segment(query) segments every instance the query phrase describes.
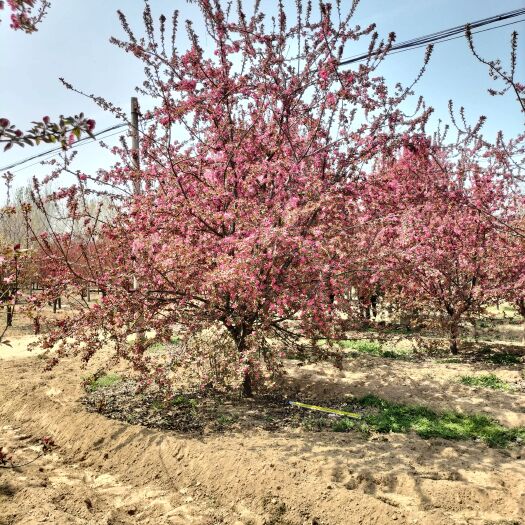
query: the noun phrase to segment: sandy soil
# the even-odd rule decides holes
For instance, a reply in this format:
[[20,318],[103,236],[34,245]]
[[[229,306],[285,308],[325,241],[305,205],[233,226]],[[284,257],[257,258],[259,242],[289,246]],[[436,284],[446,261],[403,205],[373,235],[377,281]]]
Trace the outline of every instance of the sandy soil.
[[[467,413],[480,413],[489,415],[507,426],[518,426],[525,425],[525,383],[522,376],[523,365],[513,365],[504,367],[482,362],[468,363],[436,363],[431,360],[417,361],[402,361],[363,356],[350,360],[346,360],[342,371],[328,364],[313,364],[289,369],[289,373],[297,390],[319,399],[342,396],[350,393],[357,397],[372,393],[395,402],[421,404],[437,410],[455,410]],[[461,376],[494,373],[514,387],[513,391],[500,391],[466,386],[458,382]]]
[[[49,434],[57,444],[55,450],[20,469],[0,469],[0,524],[174,524],[295,525],[312,524],[335,525],[369,524],[484,525],[525,523],[525,449],[495,450],[476,442],[425,441],[413,435],[390,434],[367,437],[356,433],[340,434],[297,430],[271,432],[261,430],[219,433],[203,436],[153,430],[108,419],[96,413],[88,413],[78,401],[83,393],[77,378],[88,373],[73,361],[64,361],[52,371],[45,373],[43,360],[33,356],[22,360],[18,351],[0,363],[0,424],[2,444],[12,450],[15,464],[31,460],[39,454],[38,438]],[[395,361],[365,356],[346,361],[342,372],[328,364],[300,366],[290,363],[289,389],[306,391],[321,398],[341,393],[359,395],[372,392],[394,400],[420,402],[435,407],[490,413],[506,425],[525,424],[525,392],[496,392],[462,386],[456,382],[459,375],[487,369],[493,365]],[[499,376],[518,385],[521,371],[516,365],[496,369]]]
[[[87,410],[80,402],[84,392],[78,379],[98,369],[101,363],[95,360],[86,371],[74,360],[63,360],[53,371],[44,371],[45,361],[26,349],[32,340],[31,327],[19,321],[9,335],[12,347],[0,346],[0,445],[12,453],[14,464],[33,462],[20,468],[0,468],[0,525],[73,524],[99,525],[158,524],[297,525],[410,524],[433,525],[525,525],[525,446],[504,450],[492,449],[480,442],[456,442],[399,434],[365,436],[358,433],[307,432],[300,429],[270,431],[251,429],[193,435],[150,429],[113,420]],[[294,362],[288,364],[287,394],[323,400],[351,394],[358,396],[373,393],[393,401],[419,403],[438,409],[450,409],[488,414],[506,425],[525,425],[525,394],[523,365],[497,366],[487,362],[440,363],[434,360],[402,361],[361,355],[344,361],[342,371],[325,362],[301,366]],[[493,372],[513,386],[512,391],[495,391],[461,385],[458,380],[461,375]],[[56,445],[51,452],[39,457],[41,436],[51,436]],[[506,333],[496,338],[514,340]]]

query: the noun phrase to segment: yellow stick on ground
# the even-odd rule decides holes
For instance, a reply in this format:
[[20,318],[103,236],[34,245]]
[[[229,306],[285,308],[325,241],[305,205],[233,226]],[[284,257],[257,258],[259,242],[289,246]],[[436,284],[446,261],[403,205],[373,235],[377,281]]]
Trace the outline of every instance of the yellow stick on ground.
[[344,416],[349,417],[356,419],[361,419],[361,416],[358,414],[335,409],[306,404],[304,403],[291,401],[290,404],[299,407],[324,412],[331,413]]

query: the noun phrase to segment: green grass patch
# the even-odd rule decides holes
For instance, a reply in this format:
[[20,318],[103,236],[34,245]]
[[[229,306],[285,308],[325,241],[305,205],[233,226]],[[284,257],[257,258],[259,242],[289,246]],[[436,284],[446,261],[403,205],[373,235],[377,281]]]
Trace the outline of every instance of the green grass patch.
[[87,379],[85,382],[86,388],[92,392],[100,389],[107,388],[122,381],[122,377],[117,374],[109,373],[110,374],[105,374],[95,379],[96,378]]
[[383,345],[379,341],[365,340],[342,340],[338,342],[340,347],[356,352],[364,353],[372,356],[393,359],[409,359],[412,355],[405,351],[397,351],[389,349],[383,349]]
[[[371,411],[364,414],[362,422],[366,424],[371,431],[383,433],[393,432],[402,433],[414,432],[423,438],[442,438],[454,440],[480,439],[492,447],[505,447],[510,443],[519,440],[525,440],[525,427],[506,428],[496,421],[484,415],[470,415],[449,411],[438,413],[424,406],[399,404],[390,402],[373,395],[368,395],[355,402],[360,406]],[[345,424],[340,420],[339,426]]]
[[473,376],[465,375],[460,378],[460,382],[465,385],[475,387],[479,387],[488,388],[496,390],[509,390],[510,386],[507,382],[503,381],[494,374],[487,374],[485,375]]
[[497,353],[495,354],[490,354],[486,359],[491,362],[495,364],[502,365],[506,365],[521,364],[522,360],[520,356],[512,353]]
[[180,342],[180,338],[176,336],[172,336],[170,339],[169,343],[158,341],[154,343],[151,344],[148,348],[149,351],[154,352],[161,352],[165,350],[167,345],[171,344],[174,345],[178,344]]
[[343,348],[373,355],[380,356],[382,351],[382,344],[376,341],[364,340],[342,340],[337,343]]

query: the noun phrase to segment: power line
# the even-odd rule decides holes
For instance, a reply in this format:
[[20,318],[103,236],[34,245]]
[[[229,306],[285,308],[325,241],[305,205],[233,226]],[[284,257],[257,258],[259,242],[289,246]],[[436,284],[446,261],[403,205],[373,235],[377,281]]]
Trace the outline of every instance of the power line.
[[[60,146],[41,153],[34,155],[20,161],[15,162],[9,165],[0,168],[0,171],[6,171],[25,163],[48,155],[55,152],[62,151],[63,148]],[[123,127],[127,127],[127,123],[121,123],[109,127],[94,134],[94,137],[97,137],[103,134]],[[86,137],[81,139],[75,143],[75,147],[89,143],[89,141],[94,140],[92,137]]]
[[[472,34],[484,33],[485,32],[516,24],[523,22],[525,22],[525,18],[510,22],[489,28],[483,29],[477,31],[473,31]],[[409,51],[423,47],[425,47],[429,44],[421,44],[407,49],[403,49],[387,54],[390,55],[397,54],[402,52]],[[464,38],[464,35],[459,35],[435,42],[438,44],[444,43],[450,41],[461,38]]]
[[[54,157],[59,154],[55,150],[51,150],[46,153],[50,154],[49,157],[45,158],[42,160],[12,171],[13,174],[24,170],[29,168],[40,164]],[[104,136],[101,140],[107,139],[121,133],[120,131],[116,131],[118,132]],[[96,141],[90,142],[86,142],[79,145],[81,146],[91,145],[101,141]],[[29,159],[24,160],[19,164],[23,164],[29,161]],[[43,156],[47,155],[44,152],[42,155]]]
[[[431,34],[415,38],[393,45],[389,50],[388,54],[404,51],[430,44],[444,42],[458,37],[455,35],[464,35],[466,25],[469,25],[471,29],[474,29],[498,22],[525,15],[525,8],[515,10],[465,24],[436,32]],[[340,62],[339,66],[346,65],[364,60],[369,58],[369,52],[351,57]],[[495,29],[514,23],[518,23],[524,20],[520,20],[484,30],[485,31]],[[473,31],[474,34],[482,31]]]

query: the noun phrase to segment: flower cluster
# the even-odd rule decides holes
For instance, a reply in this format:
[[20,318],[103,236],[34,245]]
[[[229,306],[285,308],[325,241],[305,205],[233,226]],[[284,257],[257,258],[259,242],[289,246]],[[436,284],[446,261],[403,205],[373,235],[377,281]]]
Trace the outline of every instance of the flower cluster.
[[27,33],[31,33],[37,31],[37,26],[46,14],[51,3],[46,0],[2,0],[0,3],[0,10],[4,10],[6,3],[11,11],[10,20],[10,27],[15,30],[21,30]]

